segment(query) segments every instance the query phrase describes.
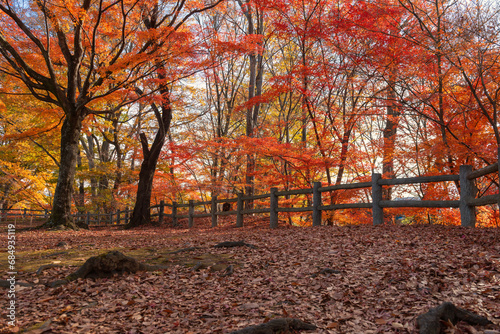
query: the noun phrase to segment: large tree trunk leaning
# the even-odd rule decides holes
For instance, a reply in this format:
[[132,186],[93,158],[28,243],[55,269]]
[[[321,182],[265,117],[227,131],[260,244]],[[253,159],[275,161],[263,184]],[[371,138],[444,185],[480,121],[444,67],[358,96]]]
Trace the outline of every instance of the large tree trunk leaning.
[[436,308],[432,308],[426,313],[419,316],[418,315],[417,322],[420,334],[439,334],[441,331],[441,322],[450,322],[455,325],[460,321],[464,321],[472,325],[479,325],[484,326],[492,323],[489,320],[481,316],[455,306],[450,302],[445,302]]
[[[141,165],[139,176],[139,181],[134,209],[130,222],[126,226],[126,228],[130,228],[140,226],[151,222],[150,207],[154,176],[159,155],[163,146],[164,140],[157,143],[157,139],[152,145],[151,150],[147,149],[147,139],[143,133],[141,133],[141,143],[143,143],[143,149],[144,159]],[[155,149],[156,154],[152,154],[153,149]],[[158,147],[154,147],[156,142]],[[158,138],[159,133],[155,136]]]
[[71,216],[71,205],[74,188],[74,182],[79,149],[78,143],[82,126],[83,115],[75,111],[67,114],[62,126],[61,133],[60,166],[58,180],[54,194],[54,198],[51,216],[49,220],[42,226],[50,228],[67,228],[76,229],[77,227]]
[[[143,159],[139,176],[139,181],[135,204],[131,219],[124,228],[130,228],[140,226],[151,222],[150,208],[151,196],[155,171],[159,157],[167,136],[172,118],[172,111],[170,97],[170,92],[164,64],[158,61],[157,64],[158,91],[162,99],[160,104],[161,112],[156,104],[153,101],[150,106],[154,113],[158,124],[158,130],[150,149],[147,138],[144,133],[139,134],[143,153]],[[158,9],[156,5],[149,15],[144,16],[143,22],[147,29],[153,29],[157,28],[158,20]],[[135,90],[141,95],[144,93],[138,88]]]
[[[140,137],[144,159],[141,165],[141,169],[139,175],[139,182],[134,209],[130,221],[124,228],[131,228],[140,226],[151,222],[150,208],[151,196],[153,185],[154,176],[158,160],[165,141],[168,130],[169,130],[172,117],[172,111],[170,101],[170,93],[168,87],[164,86],[159,90],[162,94],[163,100],[161,107],[161,112],[155,104],[150,104],[155,114],[159,127],[150,149],[147,138],[145,134],[141,132]],[[165,78],[160,75],[159,77],[164,80]]]

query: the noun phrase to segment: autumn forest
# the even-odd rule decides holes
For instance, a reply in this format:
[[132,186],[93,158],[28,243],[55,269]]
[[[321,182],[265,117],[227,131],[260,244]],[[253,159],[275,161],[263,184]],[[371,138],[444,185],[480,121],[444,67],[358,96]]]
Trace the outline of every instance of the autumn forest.
[[[500,218],[499,214],[500,102],[500,2],[493,0],[0,0],[0,292],[0,333],[143,333],[202,334],[311,333],[500,334]],[[26,212],[42,211],[38,221],[28,220]],[[24,212],[9,220],[8,213]]]
[[[149,207],[161,201],[209,200],[214,196],[231,199],[239,192],[250,195],[268,192],[272,186],[284,190],[310,187],[317,180],[325,186],[367,181],[375,171],[385,178],[456,174],[461,164],[480,168],[497,162],[500,139],[498,115],[500,104],[500,7],[496,1],[405,0],[369,1],[299,0],[154,1],[148,0],[0,1],[0,205],[4,208],[48,209],[52,214],[46,226],[75,226],[70,215],[75,212],[105,212],[127,207],[135,208],[131,222],[135,226],[149,222]],[[458,181],[385,190],[384,198],[455,199],[459,191]],[[422,209],[414,214],[415,221],[428,220],[457,225],[457,210]],[[341,224],[370,223],[370,215],[347,211],[332,213],[329,219]],[[329,203],[369,201],[371,192],[347,191],[328,195]],[[482,206],[477,217],[480,224],[498,227],[498,206]],[[477,182],[481,194],[495,194],[498,188],[498,173]],[[308,218],[292,219],[296,224],[308,224]],[[308,199],[289,199],[295,206]]]

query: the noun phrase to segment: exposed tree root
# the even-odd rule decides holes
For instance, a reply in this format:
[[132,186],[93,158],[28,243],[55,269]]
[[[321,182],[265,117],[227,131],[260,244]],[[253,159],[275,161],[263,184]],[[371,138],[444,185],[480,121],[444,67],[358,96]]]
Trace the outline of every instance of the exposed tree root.
[[269,322],[258,325],[251,326],[235,331],[234,331],[229,334],[267,334],[290,333],[291,331],[304,330],[313,330],[317,328],[316,326],[302,321],[297,319],[289,318],[279,318],[268,321]]
[[[5,288],[9,289],[12,285],[12,281],[10,280],[5,280],[1,279],[0,282],[0,288]],[[34,285],[29,283],[17,281],[15,281],[14,286],[16,285],[26,287],[33,287]]]
[[426,313],[421,315],[417,318],[417,322],[420,334],[439,334],[441,330],[441,321],[448,322],[448,321],[455,325],[460,321],[464,321],[472,325],[479,325],[484,326],[492,323],[486,318],[475,314],[464,309],[459,308],[455,306],[450,302],[445,302],[436,308],[432,308]]
[[48,264],[40,266],[38,270],[36,271],[36,275],[40,275],[44,270],[52,268],[61,267],[62,267],[62,265],[56,264]]
[[132,273],[139,271],[147,271],[165,269],[165,267],[159,266],[153,266],[138,262],[138,261],[131,257],[126,256],[120,252],[116,251],[113,251],[89,258],[77,271],[67,276],[65,279],[53,282],[48,286],[55,287],[62,285],[80,278],[100,278],[111,277],[115,274]]
[[45,229],[58,231],[69,230],[89,229],[89,226],[84,222],[79,221],[75,222],[71,219],[66,219],[62,222],[57,223],[57,224],[51,219],[50,219],[43,224],[37,227],[37,229]]
[[258,248],[254,245],[246,243],[243,241],[225,241],[227,242],[222,242],[213,246],[215,248],[222,248],[235,247],[239,247],[246,246],[252,248]]
[[234,269],[233,265],[228,265],[224,271],[224,272],[219,275],[222,277],[223,277],[231,275],[234,273]]
[[56,246],[57,247],[63,248],[67,248],[68,247],[68,243],[64,241],[59,242]]
[[204,264],[200,261],[198,262],[192,267],[191,271],[197,271],[201,269],[205,269],[209,266],[205,264]]

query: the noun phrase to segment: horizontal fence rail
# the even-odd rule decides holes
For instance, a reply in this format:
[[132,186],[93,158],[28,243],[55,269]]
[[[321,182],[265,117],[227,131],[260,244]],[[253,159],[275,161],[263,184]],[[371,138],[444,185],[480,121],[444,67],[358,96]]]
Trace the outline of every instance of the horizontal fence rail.
[[17,225],[28,228],[34,227],[39,225],[47,219],[49,218],[50,214],[48,210],[40,210],[28,209],[25,208],[21,209],[0,209],[0,224],[5,225],[10,223],[14,223]]
[[[158,222],[162,224],[167,216],[171,218],[173,226],[178,226],[178,219],[188,218],[188,227],[193,227],[195,218],[204,218],[211,217],[211,226],[216,228],[219,216],[236,216],[236,227],[242,227],[244,214],[269,214],[271,228],[278,227],[278,213],[312,212],[313,226],[321,225],[323,211],[350,209],[371,209],[374,226],[384,223],[384,208],[459,208],[461,216],[461,226],[474,227],[476,223],[475,210],[476,206],[496,204],[500,202],[500,194],[488,195],[477,198],[475,180],[489,174],[498,172],[498,163],[473,171],[470,165],[460,166],[460,171],[458,175],[444,175],[386,179],[382,179],[381,174],[372,174],[371,182],[362,182],[327,186],[323,187],[320,182],[314,182],[313,187],[304,189],[280,190],[272,187],[269,193],[252,196],[244,196],[242,192],[237,194],[237,198],[219,199],[215,196],[209,201],[196,202],[190,199],[188,203],[166,203],[162,201],[158,204],[150,207],[152,217],[158,217]],[[459,200],[383,200],[382,190],[384,186],[389,187],[399,185],[420,184],[438,182],[458,182],[460,186]],[[77,213],[73,215],[75,221],[84,222],[89,226],[123,225],[127,223],[132,214],[132,210],[127,209],[109,213]],[[372,202],[350,203],[322,205],[322,193],[340,190],[363,189],[371,189]],[[18,219],[37,218],[47,219],[49,215],[48,210],[0,210],[0,222],[4,222],[13,217]],[[297,195],[312,195],[312,204],[302,207],[279,207],[279,198]],[[244,208],[244,201],[252,201],[266,199],[269,207],[253,208]],[[203,212],[196,212],[195,207],[203,206]],[[165,213],[165,208],[170,208],[171,213]]]

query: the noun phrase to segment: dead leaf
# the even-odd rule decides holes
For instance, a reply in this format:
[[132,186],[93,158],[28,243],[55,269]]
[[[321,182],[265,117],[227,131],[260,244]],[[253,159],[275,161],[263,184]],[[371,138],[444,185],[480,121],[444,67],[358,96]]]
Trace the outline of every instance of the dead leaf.
[[400,329],[404,328],[404,325],[400,323],[396,322],[394,322],[390,325],[395,328]]
[[246,303],[239,306],[239,308],[243,310],[246,310],[259,308],[259,304],[255,303]]
[[339,327],[339,323],[337,322],[333,322],[329,323],[326,327],[328,329],[337,329]]

